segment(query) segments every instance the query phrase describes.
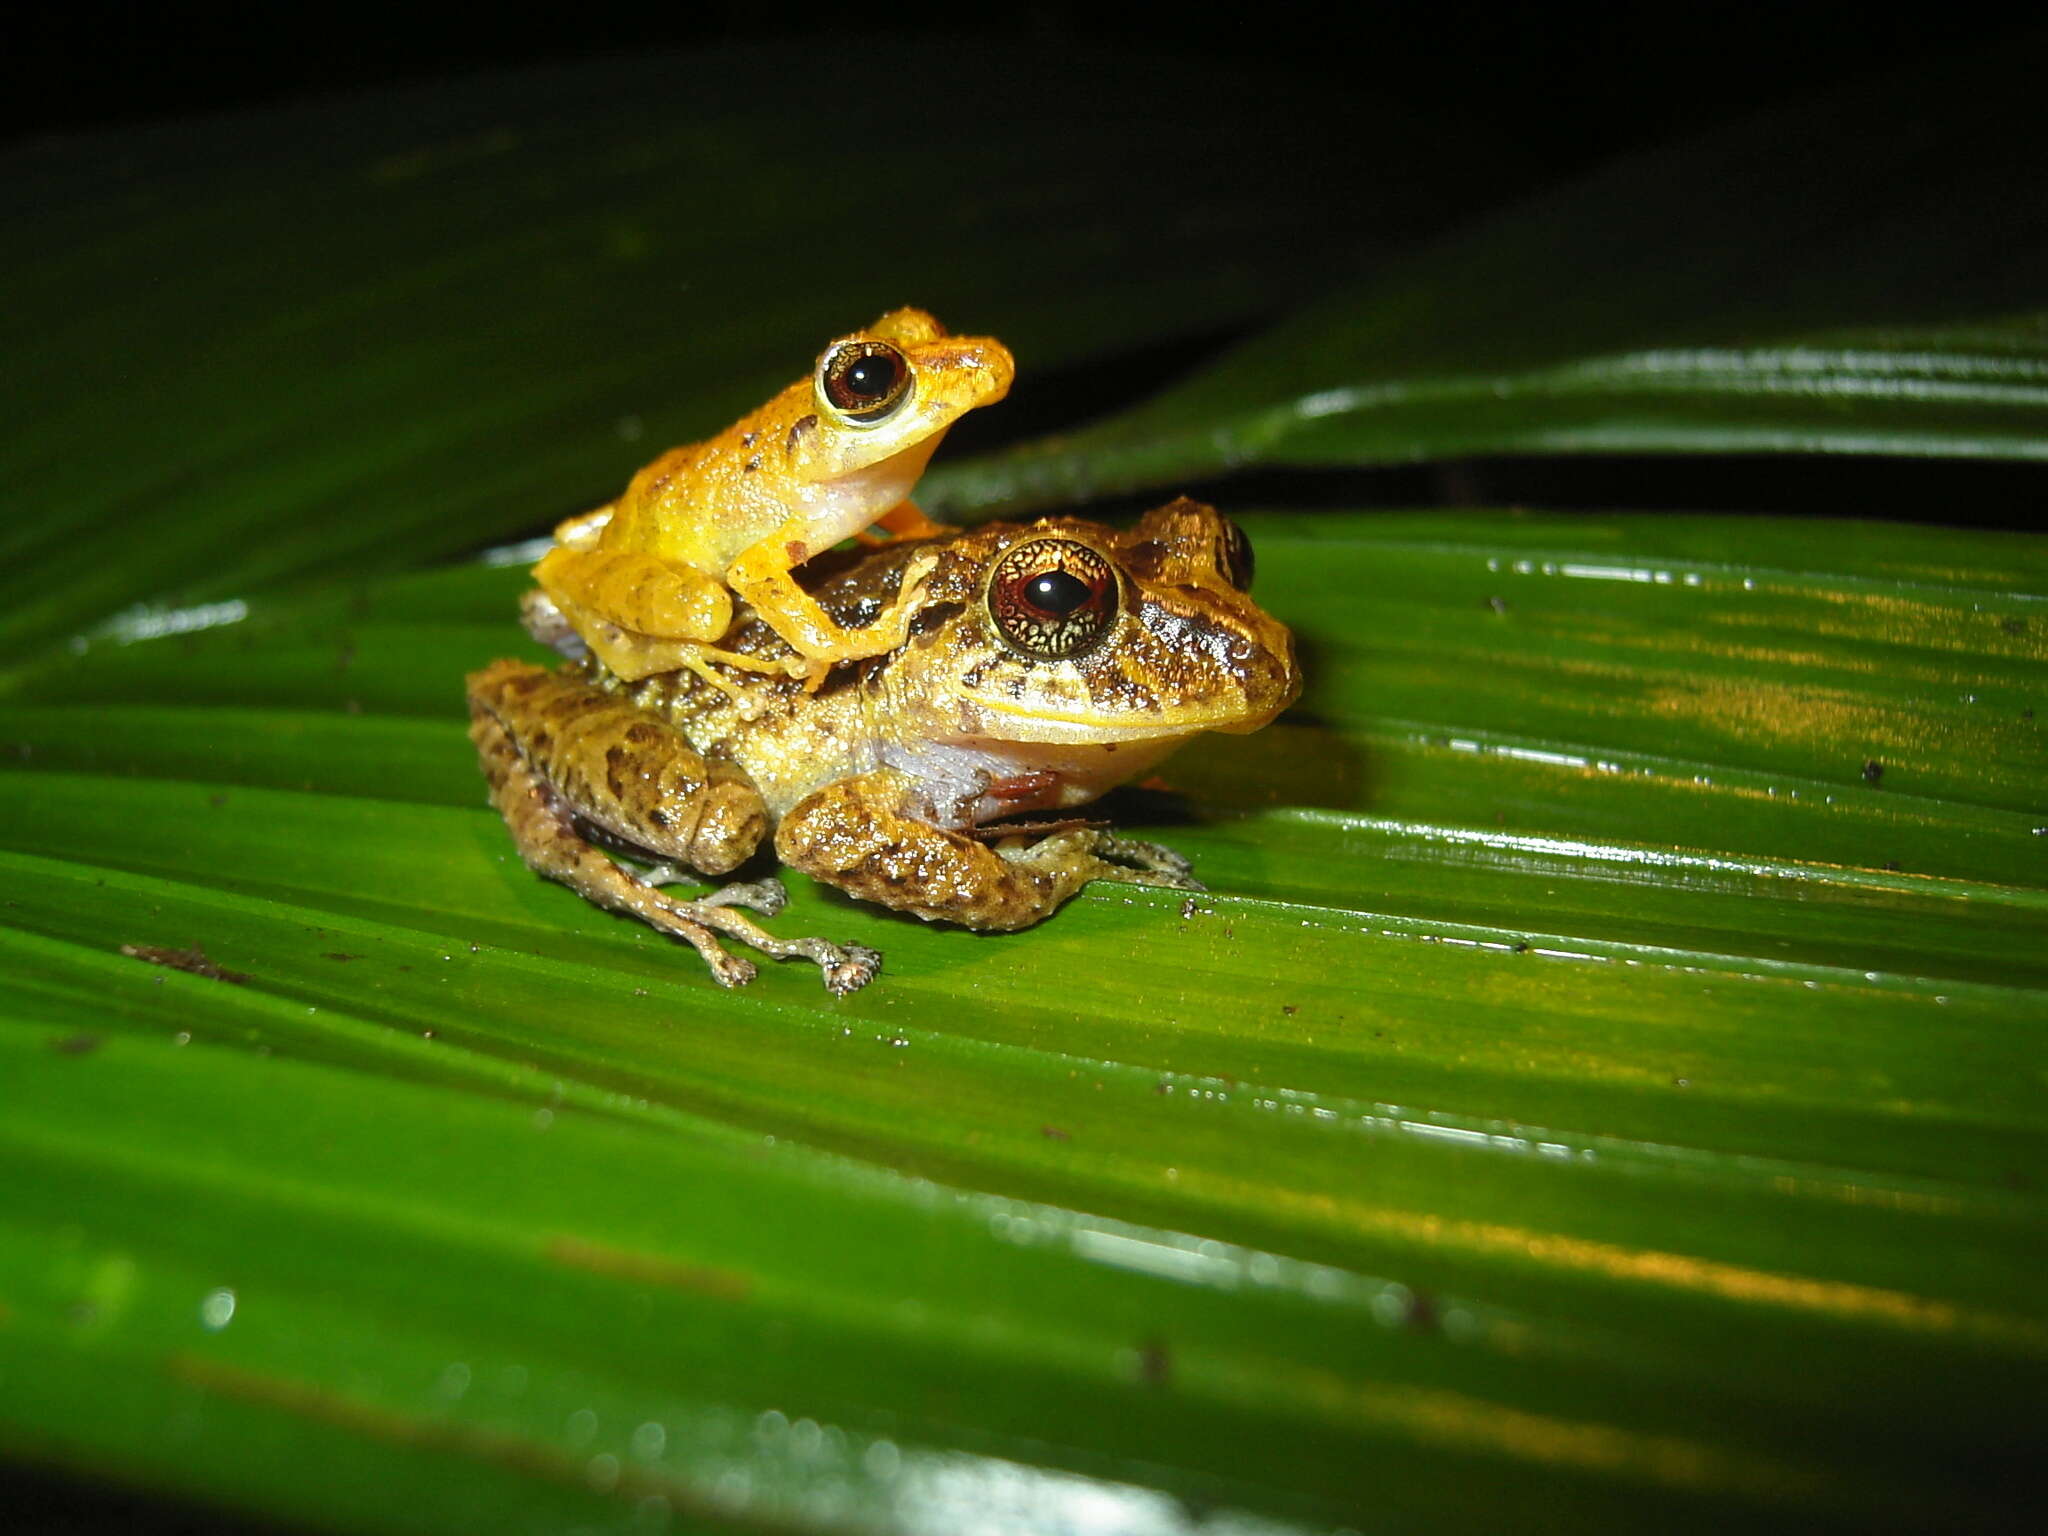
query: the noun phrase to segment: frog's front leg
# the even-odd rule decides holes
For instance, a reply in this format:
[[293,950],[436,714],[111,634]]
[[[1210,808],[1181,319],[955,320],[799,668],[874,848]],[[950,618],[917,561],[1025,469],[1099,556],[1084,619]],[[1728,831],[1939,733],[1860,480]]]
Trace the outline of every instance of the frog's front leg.
[[795,579],[792,569],[837,540],[813,542],[815,531],[810,519],[791,518],[772,536],[748,548],[728,569],[726,579],[732,591],[752,606],[773,631],[810,663],[809,675],[817,679],[835,663],[883,654],[902,647],[922,596],[922,581],[938,563],[938,554],[928,551],[913,555],[904,568],[895,599],[869,624],[855,629],[839,625]]
[[910,811],[916,798],[912,781],[898,769],[882,769],[829,784],[803,800],[782,819],[776,838],[777,855],[787,864],[859,897],[931,920],[952,921],[975,929],[1012,930],[1030,926],[1053,912],[1087,882],[1099,879],[1200,889],[1187,875],[1184,859],[1155,845],[1120,839],[1098,829],[1077,828],[1053,834],[1027,846],[994,848],[918,819]]
[[673,727],[585,683],[520,662],[504,659],[469,677],[471,730],[496,808],[504,817],[523,860],[539,874],[564,883],[595,904],[634,916],[698,949],[722,986],[742,985],[756,974],[752,963],[724,952],[713,935],[721,932],[775,958],[807,958],[820,966],[827,989],[842,994],[864,985],[880,967],[880,955],[860,946],[838,946],[818,938],[779,940],[735,908],[736,904],[772,911],[778,904],[757,883],[737,886],[696,901],[678,900],[620,866],[581,834],[578,818],[625,842],[716,875],[733,869],[757,847],[768,826],[759,792],[731,764],[699,755]]

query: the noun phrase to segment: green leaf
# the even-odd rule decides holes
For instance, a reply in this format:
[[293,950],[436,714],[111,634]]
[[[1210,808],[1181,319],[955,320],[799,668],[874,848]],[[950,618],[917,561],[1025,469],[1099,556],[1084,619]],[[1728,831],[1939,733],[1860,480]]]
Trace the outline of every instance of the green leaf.
[[2036,88],[2039,47],[2009,47],[1755,119],[1701,141],[1639,154],[1365,274],[1144,404],[1096,425],[971,464],[941,467],[928,499],[943,506],[1014,509],[1163,486],[1248,465],[1388,464],[1478,454],[1822,452],[2042,459],[2048,439],[2048,191],[2032,166],[2048,120]]
[[[2011,1424],[2048,1362],[2037,1274],[2044,1091],[2033,1035],[2048,1018],[2034,801],[2044,743],[2024,704],[2043,660],[2039,541],[1873,528],[1845,561],[1837,528],[1764,522],[1416,516],[1250,519],[1271,601],[1298,626],[1312,663],[1303,711],[1262,737],[1206,743],[1171,768],[1192,799],[1136,798],[1124,819],[1195,854],[1212,895],[1100,887],[1025,935],[934,929],[801,888],[777,926],[877,944],[889,967],[868,991],[837,1002],[788,967],[720,995],[693,957],[526,874],[482,796],[456,710],[455,679],[505,646],[521,571],[478,567],[378,585],[350,603],[260,603],[243,622],[75,654],[18,676],[0,736],[12,750],[4,1148],[12,1236],[0,1244],[7,1439],[70,1465],[364,1530],[587,1519],[654,1508],[750,1523],[928,1525],[1005,1485],[1035,1529],[1105,1499],[1124,1522],[1179,1519],[1163,1495],[1320,1529],[1380,1512],[1477,1523],[1543,1498],[1563,1528],[1630,1518],[1914,1521],[1950,1504],[1965,1467],[2021,1474]],[[201,946],[239,985],[139,964],[120,945]],[[2011,1515],[1997,1478],[1974,1476],[1960,1519]],[[96,1380],[136,1381],[113,1419]],[[250,1473],[252,1435],[279,1470]]]

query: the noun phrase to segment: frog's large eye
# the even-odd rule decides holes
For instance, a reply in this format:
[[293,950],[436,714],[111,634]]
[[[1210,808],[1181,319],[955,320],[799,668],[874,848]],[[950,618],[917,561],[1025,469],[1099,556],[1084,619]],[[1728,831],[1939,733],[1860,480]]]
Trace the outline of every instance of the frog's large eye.
[[1221,520],[1223,533],[1218,548],[1218,561],[1220,572],[1231,585],[1241,591],[1249,591],[1254,573],[1254,558],[1251,543],[1241,527],[1226,518]]
[[1086,545],[1060,538],[1043,538],[1016,544],[998,559],[988,580],[987,607],[1003,639],[1019,653],[1035,659],[1052,660],[1076,656],[1091,647],[1105,634],[1116,614],[1118,585],[1115,572],[1106,559]]
[[912,370],[902,353],[885,341],[846,341],[830,347],[820,360],[817,373],[817,391],[835,414],[852,423],[870,425],[889,415],[908,395]]

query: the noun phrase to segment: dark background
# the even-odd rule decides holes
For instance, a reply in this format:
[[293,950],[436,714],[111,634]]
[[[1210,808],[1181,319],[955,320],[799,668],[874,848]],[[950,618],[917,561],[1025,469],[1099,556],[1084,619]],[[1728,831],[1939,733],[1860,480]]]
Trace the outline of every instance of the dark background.
[[[1236,4],[1199,14],[1184,2],[1161,11],[1083,4],[761,3],[578,5],[519,11],[488,6],[230,3],[178,7],[97,0],[40,0],[0,29],[0,156],[17,143],[504,69],[603,57],[910,32],[945,37],[957,48],[961,88],[972,91],[979,48],[1009,38],[1116,47],[1134,58],[1176,56],[1236,67],[1283,111],[1289,95],[1388,100],[1414,115],[1419,162],[1486,166],[1485,182],[1452,190],[1449,205],[1476,216],[1634,151],[1875,75],[1900,75],[1908,103],[1913,70],[1943,55],[2021,36],[2013,11],[1972,4],[1902,6],[1796,3],[1532,4]],[[2038,525],[2039,471],[1998,463],[1772,455],[1704,457],[1677,475],[1625,458],[1497,459],[1322,477],[1292,474],[1238,492],[1293,504],[1530,504],[1585,508],[1734,507],[1761,513],[1917,518],[1940,505],[1944,519],[2011,528]],[[1084,418],[1145,396],[1234,338],[1209,335],[1093,372],[1066,396]],[[849,133],[904,82],[848,79]],[[1065,424],[1030,420],[1013,404],[1002,424],[967,424],[957,451],[978,451],[980,430],[1029,435]],[[1333,183],[1351,154],[1401,154],[1399,143],[1333,146]],[[1459,138],[1462,154],[1431,154],[1430,142]]]
[[[1246,66],[1261,94],[1379,98],[1414,114],[1418,142],[1459,137],[1466,153],[1420,159],[1489,167],[1485,183],[1455,189],[1449,203],[1475,216],[1633,151],[1877,74],[1904,75],[1939,56],[2020,35],[2013,13],[1979,5],[1593,4],[1239,4],[1199,14],[1184,3],[1162,11],[1057,2],[938,6],[909,3],[584,4],[520,11],[489,6],[239,3],[181,6],[90,0],[39,0],[0,29],[0,156],[17,143],[494,70],[619,55],[910,32],[949,38],[970,91],[981,46],[1015,37]],[[2005,527],[2037,527],[2041,477],[2030,466],[1773,455],[1700,458],[1678,475],[1627,459],[1496,459],[1241,486],[1237,494],[1300,504],[1530,504],[1586,508],[1735,507],[1761,513],[1917,518],[1940,505],[1945,519]],[[1145,396],[1233,338],[1208,336],[1092,373],[1075,401],[1084,416]],[[897,80],[849,81],[849,132],[863,111],[884,111]],[[1400,154],[1398,143],[1332,147],[1344,154]],[[1052,429],[1011,409],[1005,432]],[[985,447],[963,432],[961,452]]]
[[194,6],[41,0],[9,19],[0,37],[0,140],[266,104],[511,65],[789,38],[913,31],[956,37],[968,71],[976,43],[1010,35],[1117,45],[1135,52],[1249,61],[1298,76],[1303,92],[1370,92],[1432,115],[1452,107],[1458,125],[1546,179],[1566,176],[1623,149],[1694,131],[1778,100],[1994,38],[2017,24],[1987,7],[1782,4],[1472,4],[1230,5],[1202,15],[1183,4],[1158,12],[1083,4],[922,5],[901,3],[586,5],[533,8],[233,3]]

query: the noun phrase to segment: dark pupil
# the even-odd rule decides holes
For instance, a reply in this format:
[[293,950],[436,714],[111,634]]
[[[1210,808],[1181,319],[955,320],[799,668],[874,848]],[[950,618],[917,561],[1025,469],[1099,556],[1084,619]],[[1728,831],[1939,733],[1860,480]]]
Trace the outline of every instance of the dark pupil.
[[1038,575],[1025,584],[1022,595],[1026,602],[1043,613],[1056,616],[1068,615],[1089,601],[1093,593],[1088,584],[1064,570],[1053,570]]
[[885,398],[895,386],[897,371],[894,359],[885,355],[869,355],[856,360],[841,376],[841,383],[846,392],[857,399],[871,401]]

